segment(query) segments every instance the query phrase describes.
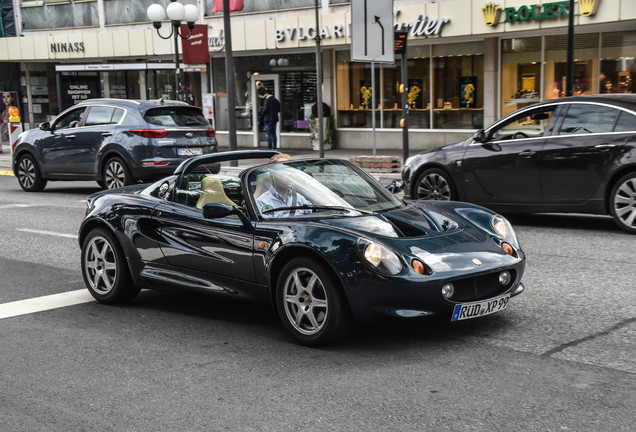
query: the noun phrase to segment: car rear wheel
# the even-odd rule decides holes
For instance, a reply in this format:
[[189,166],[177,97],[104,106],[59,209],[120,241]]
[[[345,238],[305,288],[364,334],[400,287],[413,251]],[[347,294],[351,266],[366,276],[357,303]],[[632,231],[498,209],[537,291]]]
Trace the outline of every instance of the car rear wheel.
[[95,228],[88,234],[82,244],[81,257],[82,272],[85,284],[92,296],[100,302],[110,304],[120,303],[131,299],[137,296],[140,289],[134,285],[123,252],[112,234],[102,228]]
[[20,157],[17,163],[17,169],[16,176],[22,189],[28,192],[40,192],[45,188],[47,181],[42,177],[37,164],[32,156],[28,154]]
[[284,326],[301,344],[309,346],[317,346],[324,345],[339,339],[345,335],[351,326],[350,312],[338,284],[331,273],[313,260],[301,257],[291,260],[283,269],[277,285],[276,299],[279,316]]
[[415,199],[436,200],[443,200],[447,201],[456,199],[452,182],[449,175],[441,170],[432,168],[426,170],[418,177],[413,195]]
[[636,173],[630,173],[620,179],[613,188],[610,197],[610,210],[616,224],[625,231],[636,234]]
[[104,166],[103,175],[103,180],[99,182],[102,187],[108,189],[113,189],[132,184],[132,178],[126,165],[119,157],[114,157],[109,159]]

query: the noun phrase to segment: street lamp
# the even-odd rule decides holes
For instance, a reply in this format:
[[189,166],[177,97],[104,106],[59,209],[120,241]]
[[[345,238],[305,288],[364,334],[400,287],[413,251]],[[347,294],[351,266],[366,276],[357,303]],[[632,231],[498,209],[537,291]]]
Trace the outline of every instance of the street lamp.
[[[175,64],[175,92],[177,100],[181,100],[179,74],[180,70],[179,65],[179,59],[178,38],[186,39],[190,38],[195,25],[195,21],[198,19],[199,13],[198,7],[192,4],[184,5],[175,0],[170,0],[171,3],[165,8],[159,4],[152,4],[147,9],[147,16],[149,20],[153,22],[153,27],[157,30],[157,34],[163,39],[174,38]],[[167,18],[171,20],[172,28],[170,34],[165,37],[159,32],[162,25],[162,21]],[[182,21],[186,22],[190,33],[186,36],[180,33],[180,26]]]

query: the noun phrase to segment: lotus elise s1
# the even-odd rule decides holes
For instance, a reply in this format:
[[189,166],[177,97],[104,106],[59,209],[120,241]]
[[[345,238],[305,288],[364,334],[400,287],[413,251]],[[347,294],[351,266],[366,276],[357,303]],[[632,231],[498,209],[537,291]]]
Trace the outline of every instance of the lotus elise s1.
[[[324,345],[344,336],[355,321],[367,322],[384,315],[406,319],[441,315],[454,322],[502,311],[525,288],[521,281],[525,267],[525,256],[507,219],[485,208],[461,202],[427,201],[403,202],[352,162],[338,159],[301,159],[272,163],[268,159],[279,153],[272,151],[235,151],[194,157],[183,162],[172,175],[150,185],[139,185],[94,193],[87,198],[87,213],[79,231],[82,273],[87,288],[100,303],[117,303],[132,300],[142,288],[179,290],[196,289],[228,296],[267,299],[286,328],[301,344],[313,346]],[[219,162],[244,159],[261,159],[235,176],[218,173]]]

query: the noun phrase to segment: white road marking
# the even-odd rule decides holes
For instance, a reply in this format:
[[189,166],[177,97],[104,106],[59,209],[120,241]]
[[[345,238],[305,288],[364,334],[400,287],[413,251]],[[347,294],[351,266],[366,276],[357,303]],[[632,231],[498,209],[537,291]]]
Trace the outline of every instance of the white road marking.
[[0,205],[0,209],[23,208],[34,207],[34,205],[26,204],[19,204],[15,203],[17,204],[8,204]]
[[23,315],[69,306],[95,301],[87,289],[83,289],[56,294],[1,304],[0,305],[0,319],[8,318]]
[[77,235],[75,234],[69,234],[50,231],[32,229],[24,228],[19,228],[15,230],[17,231],[36,234],[48,235],[67,238],[77,239]]

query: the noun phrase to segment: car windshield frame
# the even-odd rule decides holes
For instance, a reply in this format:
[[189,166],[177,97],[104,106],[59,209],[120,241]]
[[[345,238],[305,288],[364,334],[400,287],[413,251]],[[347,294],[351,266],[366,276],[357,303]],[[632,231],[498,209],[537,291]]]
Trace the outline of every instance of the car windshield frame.
[[[374,213],[381,213],[405,207],[405,203],[390,192],[374,178],[356,165],[346,160],[338,159],[302,159],[261,165],[242,172],[244,195],[254,217],[258,220],[276,220],[293,218],[312,219],[331,217],[348,217]],[[282,195],[278,193],[276,206],[270,201],[276,191],[272,178],[281,180],[292,188],[292,196],[286,200],[281,201]],[[287,208],[285,212],[275,210],[283,207]]]

